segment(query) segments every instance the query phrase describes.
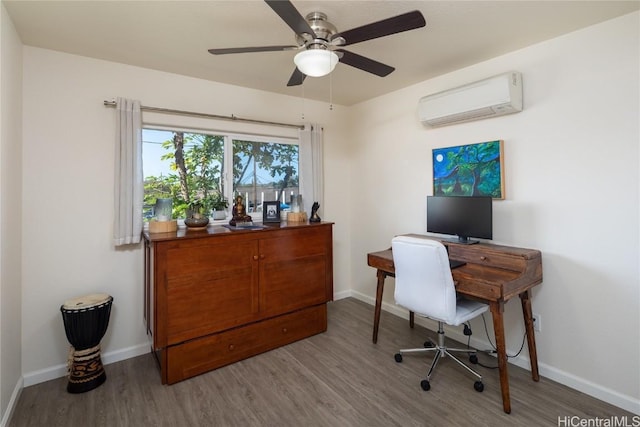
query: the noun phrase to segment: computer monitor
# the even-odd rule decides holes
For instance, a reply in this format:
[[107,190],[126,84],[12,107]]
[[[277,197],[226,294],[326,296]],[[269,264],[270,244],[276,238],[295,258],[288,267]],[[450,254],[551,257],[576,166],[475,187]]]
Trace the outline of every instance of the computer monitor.
[[470,240],[471,237],[486,239],[492,239],[492,197],[440,196],[427,196],[427,232],[457,236],[457,239],[446,239],[458,243],[469,244],[478,243],[478,241]]

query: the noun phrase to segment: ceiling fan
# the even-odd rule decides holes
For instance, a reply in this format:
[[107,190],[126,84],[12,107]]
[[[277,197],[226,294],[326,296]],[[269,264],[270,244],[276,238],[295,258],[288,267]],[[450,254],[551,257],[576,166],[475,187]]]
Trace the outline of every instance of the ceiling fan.
[[341,32],[338,32],[335,26],[328,21],[326,15],[321,12],[308,13],[305,20],[289,0],[264,0],[296,34],[296,45],[286,45],[251,47],[209,49],[210,53],[217,55],[241,53],[296,50],[300,51],[294,58],[296,68],[288,81],[287,86],[301,85],[307,76],[317,77],[329,74],[339,62],[382,77],[386,76],[395,70],[393,67],[343,49],[341,47],[422,27],[426,25],[423,15],[417,10]]

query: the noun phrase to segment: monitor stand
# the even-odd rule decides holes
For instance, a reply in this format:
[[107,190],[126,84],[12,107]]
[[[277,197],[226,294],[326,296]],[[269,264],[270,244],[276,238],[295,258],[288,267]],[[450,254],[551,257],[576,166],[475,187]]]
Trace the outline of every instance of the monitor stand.
[[481,242],[477,240],[472,240],[466,237],[456,237],[458,238],[453,238],[443,239],[444,241],[461,244],[466,245],[477,244]]

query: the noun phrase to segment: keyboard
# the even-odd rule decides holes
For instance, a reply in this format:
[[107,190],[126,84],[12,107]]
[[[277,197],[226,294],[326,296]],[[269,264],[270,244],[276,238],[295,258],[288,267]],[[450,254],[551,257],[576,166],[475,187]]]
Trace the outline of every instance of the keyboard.
[[449,259],[450,267],[452,269],[462,266],[466,264],[466,262],[452,259]]

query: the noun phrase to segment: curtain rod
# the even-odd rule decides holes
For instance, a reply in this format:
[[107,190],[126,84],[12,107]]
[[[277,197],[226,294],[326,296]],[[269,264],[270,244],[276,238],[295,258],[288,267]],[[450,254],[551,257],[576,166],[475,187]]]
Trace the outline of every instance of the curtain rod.
[[[147,106],[141,106],[141,110],[161,113],[174,114],[188,116],[226,120],[259,124],[304,129],[304,125],[300,125],[267,121],[237,117],[233,115],[227,116],[211,114],[187,111]],[[102,101],[106,107],[115,107],[117,102],[108,100]]]

